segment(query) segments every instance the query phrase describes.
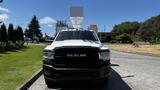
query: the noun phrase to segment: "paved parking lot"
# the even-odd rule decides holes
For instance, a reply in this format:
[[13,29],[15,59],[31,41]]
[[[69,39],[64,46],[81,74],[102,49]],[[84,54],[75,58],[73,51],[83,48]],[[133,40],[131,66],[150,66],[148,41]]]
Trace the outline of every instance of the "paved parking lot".
[[[54,89],[57,90],[159,90],[160,88],[160,66],[159,68],[160,62],[160,57],[155,57],[140,55],[125,53],[115,51],[111,51],[111,55],[112,71],[110,79],[107,86],[103,87],[98,85],[96,86],[84,86],[76,87],[64,88]],[[31,90],[55,90],[53,89],[49,89],[45,84],[44,80],[43,75],[28,89]]]

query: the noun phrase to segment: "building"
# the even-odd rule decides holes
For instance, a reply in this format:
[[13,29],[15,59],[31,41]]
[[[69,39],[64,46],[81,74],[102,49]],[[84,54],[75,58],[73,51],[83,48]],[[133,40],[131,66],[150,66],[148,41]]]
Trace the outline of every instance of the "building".
[[98,32],[98,36],[101,42],[109,42],[116,37],[117,33],[111,32]]
[[97,32],[98,32],[98,28],[96,24],[92,24],[88,26],[88,30],[93,30]]

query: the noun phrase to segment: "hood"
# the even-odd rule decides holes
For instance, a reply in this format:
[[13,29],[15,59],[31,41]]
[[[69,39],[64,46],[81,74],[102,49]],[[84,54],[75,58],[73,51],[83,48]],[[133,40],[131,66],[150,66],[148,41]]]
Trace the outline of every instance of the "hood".
[[102,44],[101,43],[97,41],[83,40],[65,40],[63,41],[55,41],[50,45],[45,48],[46,49],[51,49],[49,50],[56,48],[57,47],[70,46],[88,46],[101,48],[102,46]]

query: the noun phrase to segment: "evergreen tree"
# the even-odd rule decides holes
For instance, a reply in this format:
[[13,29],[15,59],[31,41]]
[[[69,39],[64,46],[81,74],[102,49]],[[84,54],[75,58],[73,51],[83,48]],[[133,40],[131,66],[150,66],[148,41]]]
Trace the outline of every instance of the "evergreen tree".
[[12,41],[14,44],[15,40],[15,33],[14,29],[13,24],[9,24],[8,31],[8,40]]
[[1,27],[0,30],[0,43],[2,41],[1,36]]
[[35,37],[41,38],[42,36],[41,30],[40,29],[39,22],[36,17],[37,16],[33,16],[33,17],[29,25],[27,26],[29,27],[28,31],[29,29],[28,34],[31,34],[29,36],[33,39]]
[[4,0],[0,0],[0,3],[4,2],[2,1]]
[[27,29],[25,29],[24,35],[26,36],[24,37],[31,38],[32,38],[31,32]]
[[16,34],[15,37],[16,35],[16,40],[19,41],[24,41],[23,31],[22,27],[18,26],[16,30],[15,29]]
[[1,36],[0,34],[1,38],[2,43],[3,42],[7,42],[7,30],[5,24],[2,24],[1,27]]

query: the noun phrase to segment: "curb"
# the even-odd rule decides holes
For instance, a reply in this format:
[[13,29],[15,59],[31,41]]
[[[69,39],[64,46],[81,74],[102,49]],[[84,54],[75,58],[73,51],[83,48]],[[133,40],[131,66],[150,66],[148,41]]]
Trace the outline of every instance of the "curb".
[[38,70],[34,75],[31,75],[33,76],[26,81],[26,82],[16,89],[17,90],[26,90],[39,78],[42,74],[42,69]]

